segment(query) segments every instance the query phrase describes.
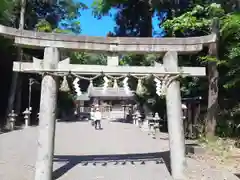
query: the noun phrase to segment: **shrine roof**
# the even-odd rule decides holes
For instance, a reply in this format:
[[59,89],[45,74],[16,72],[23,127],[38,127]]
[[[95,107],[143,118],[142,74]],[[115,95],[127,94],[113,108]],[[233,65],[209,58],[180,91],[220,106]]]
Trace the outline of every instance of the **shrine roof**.
[[128,94],[124,89],[125,88],[117,88],[109,87],[105,90],[103,90],[103,87],[92,87],[89,93],[90,98],[91,97],[128,97],[130,98],[134,96],[134,94],[131,90]]
[[79,101],[89,101],[90,99],[87,93],[83,93],[82,95],[76,97],[76,100]]

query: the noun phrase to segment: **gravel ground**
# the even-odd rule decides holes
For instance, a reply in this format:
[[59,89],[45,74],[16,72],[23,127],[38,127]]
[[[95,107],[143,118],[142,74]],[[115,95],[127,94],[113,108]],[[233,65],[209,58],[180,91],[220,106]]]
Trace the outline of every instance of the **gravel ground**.
[[[105,121],[103,124],[103,130],[95,130],[89,122],[61,122],[57,123],[55,149],[54,175],[55,179],[68,180],[75,180],[79,179],[88,180],[98,179],[111,180],[148,180],[146,179],[157,180],[160,176],[163,179],[171,179],[169,172],[164,164],[157,164],[155,159],[160,160],[162,156],[166,157],[168,149],[168,143],[165,141],[157,141],[151,138],[136,127],[130,124],[114,122],[109,122]],[[37,127],[32,127],[27,129],[4,134],[0,135],[0,144],[1,148],[0,157],[0,180],[34,180],[34,168],[36,156],[36,149]],[[139,158],[148,158],[143,165],[138,160]],[[130,157],[133,161],[128,160]]]
[[[236,148],[235,148],[230,152],[228,152],[228,156],[224,157],[221,155],[216,154],[216,152],[213,152],[209,150],[204,154],[200,155],[192,155],[191,157],[191,161],[192,161],[196,164],[198,164],[198,167],[194,166],[195,170],[191,169],[191,166],[186,171],[190,172],[190,176],[195,180],[193,171],[200,171],[195,168],[197,168],[201,167],[201,171],[200,172],[206,176],[207,173],[204,172],[211,170],[216,172],[216,176],[214,176],[214,178],[221,177],[225,177],[225,179],[231,179],[236,180],[239,178],[235,177],[238,176],[240,179],[240,150]],[[191,165],[192,162],[187,163]],[[235,176],[233,175],[233,174],[237,175]]]
[[[222,163],[215,161],[211,160],[217,158],[213,156],[202,155],[205,157],[203,158],[198,157],[200,156],[195,155],[191,156],[187,156],[186,161],[187,159],[187,166],[185,169],[185,180],[239,180],[240,178],[240,169],[239,158],[237,161],[236,157],[234,161],[235,162],[231,161],[231,166],[233,170],[225,165],[226,166],[220,165]],[[156,136],[156,140],[168,140],[168,134],[164,133],[157,133]],[[189,144],[194,144],[197,142],[189,140],[191,141],[188,141],[188,140],[184,143]],[[236,176],[233,174],[238,174],[239,178]]]
[[210,164],[203,163],[199,161],[189,158],[186,160],[188,161],[188,165],[185,171],[186,175],[186,180],[239,180],[239,178],[233,174],[228,171],[224,169],[218,168],[214,168],[209,165]]
[[[155,180],[160,179],[165,180],[172,179],[164,163],[157,163],[163,158],[167,163],[169,160],[168,141],[166,137],[153,139],[147,132],[143,132],[135,125],[105,120],[103,123],[103,130],[95,130],[89,122],[58,122],[56,131],[54,169],[54,179],[65,180],[75,180],[79,179],[86,180],[102,179],[107,180]],[[37,138],[38,132],[36,127],[30,127],[30,128],[3,134],[0,135],[0,180],[34,180],[34,170],[36,156]],[[186,169],[186,179],[205,180],[205,179],[216,180],[221,180],[226,179],[231,180],[235,180],[230,173],[213,169],[195,160],[187,158],[188,166]],[[143,162],[138,159],[145,159]]]

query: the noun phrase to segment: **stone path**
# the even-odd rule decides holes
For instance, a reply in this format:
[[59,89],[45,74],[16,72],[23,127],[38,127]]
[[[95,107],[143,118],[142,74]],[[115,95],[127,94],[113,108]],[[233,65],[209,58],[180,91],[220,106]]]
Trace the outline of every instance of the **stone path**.
[[[161,157],[168,157],[168,142],[163,140],[155,140],[142,131],[138,128],[131,124],[121,123],[107,120],[102,123],[104,130],[95,130],[89,122],[57,122],[54,167],[54,175],[55,179],[64,180],[73,180],[77,179],[90,180],[98,179],[111,180],[154,180],[161,179],[166,180],[171,178],[166,166],[160,162]],[[27,129],[4,134],[0,135],[0,180],[34,180],[34,168],[36,156],[37,127],[32,127]]]
[[[151,138],[147,132],[143,132],[135,125],[123,123],[113,120],[110,121],[106,120],[102,122],[103,130],[96,130],[91,126],[90,122],[57,122],[55,149],[54,168],[54,179],[63,180],[75,180],[79,179],[88,180],[157,180],[168,180],[172,179],[164,163],[161,162],[162,157],[165,162],[169,162],[168,138],[166,134],[158,133],[155,139]],[[36,157],[37,137],[37,127],[30,127],[30,128],[0,135],[0,180],[34,180],[34,169]],[[214,169],[193,159],[187,158],[186,180],[237,180],[238,178],[232,174],[221,169]],[[115,112],[114,116],[121,118],[122,116],[120,112]]]

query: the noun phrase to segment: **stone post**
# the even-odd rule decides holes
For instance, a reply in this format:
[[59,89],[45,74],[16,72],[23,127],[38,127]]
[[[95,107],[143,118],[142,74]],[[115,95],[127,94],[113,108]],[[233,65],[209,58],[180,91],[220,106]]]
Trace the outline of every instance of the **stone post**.
[[[58,85],[57,78],[52,75],[47,74],[42,78],[41,91],[40,109],[39,118],[39,127],[38,148],[38,152],[36,164],[35,180],[52,180],[53,163],[54,145],[55,134],[56,116],[56,105]],[[43,64],[44,68],[49,69],[56,69],[59,61],[59,51],[57,48],[47,47],[44,52],[44,57]]]
[[[109,54],[107,57],[107,66],[117,66],[119,65],[119,57],[117,53],[111,53],[113,54]],[[112,67],[108,67],[110,68]]]
[[13,131],[15,127],[16,117],[18,116],[14,111],[13,109],[9,115],[8,114],[9,120],[9,127],[10,131]]
[[141,117],[139,112],[138,109],[135,113],[135,123],[134,124],[139,127],[140,127],[140,117]]
[[[169,141],[170,151],[171,167],[172,175],[174,179],[184,179],[184,169],[186,164],[185,157],[185,145],[184,134],[182,116],[181,100],[180,87],[180,82],[176,80],[173,80],[167,88],[166,91],[166,97],[167,115],[168,125]],[[170,72],[174,72],[178,71],[178,56],[177,52],[167,52],[164,57],[163,60],[164,67],[166,71]]]
[[132,116],[133,120],[133,122],[131,123],[136,124],[135,120],[136,122],[136,116],[135,111]]
[[25,127],[26,129],[29,125],[31,112],[27,107],[26,109],[23,113],[25,121]]
[[158,128],[159,130],[160,126],[160,122],[161,118],[160,118],[158,113],[156,112],[153,119],[154,119],[154,132],[155,136]]
[[138,118],[136,114],[135,114],[134,119],[134,123],[137,127],[138,125]]
[[37,118],[39,121],[39,117],[40,113],[37,113]]

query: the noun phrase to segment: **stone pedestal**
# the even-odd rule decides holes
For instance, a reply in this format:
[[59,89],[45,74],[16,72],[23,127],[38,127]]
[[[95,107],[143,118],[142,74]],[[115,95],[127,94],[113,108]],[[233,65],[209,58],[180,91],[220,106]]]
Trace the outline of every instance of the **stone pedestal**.
[[25,121],[25,127],[26,129],[29,125],[31,112],[27,107],[26,109],[23,113]]
[[9,127],[10,131],[13,131],[15,128],[15,119],[14,118],[10,118],[9,123]]
[[133,118],[133,122],[131,123],[136,124],[136,120],[134,116]]
[[139,121],[136,117],[135,124],[138,128],[139,124]]
[[197,145],[186,145],[186,153],[188,154],[192,154],[201,155],[205,153],[206,152],[204,148],[196,144]]
[[8,114],[9,122],[9,127],[10,131],[13,131],[15,128],[15,124],[17,115],[14,111],[13,109],[9,115]]
[[148,120],[144,120],[142,126],[141,127],[142,131],[149,131],[149,121]]

